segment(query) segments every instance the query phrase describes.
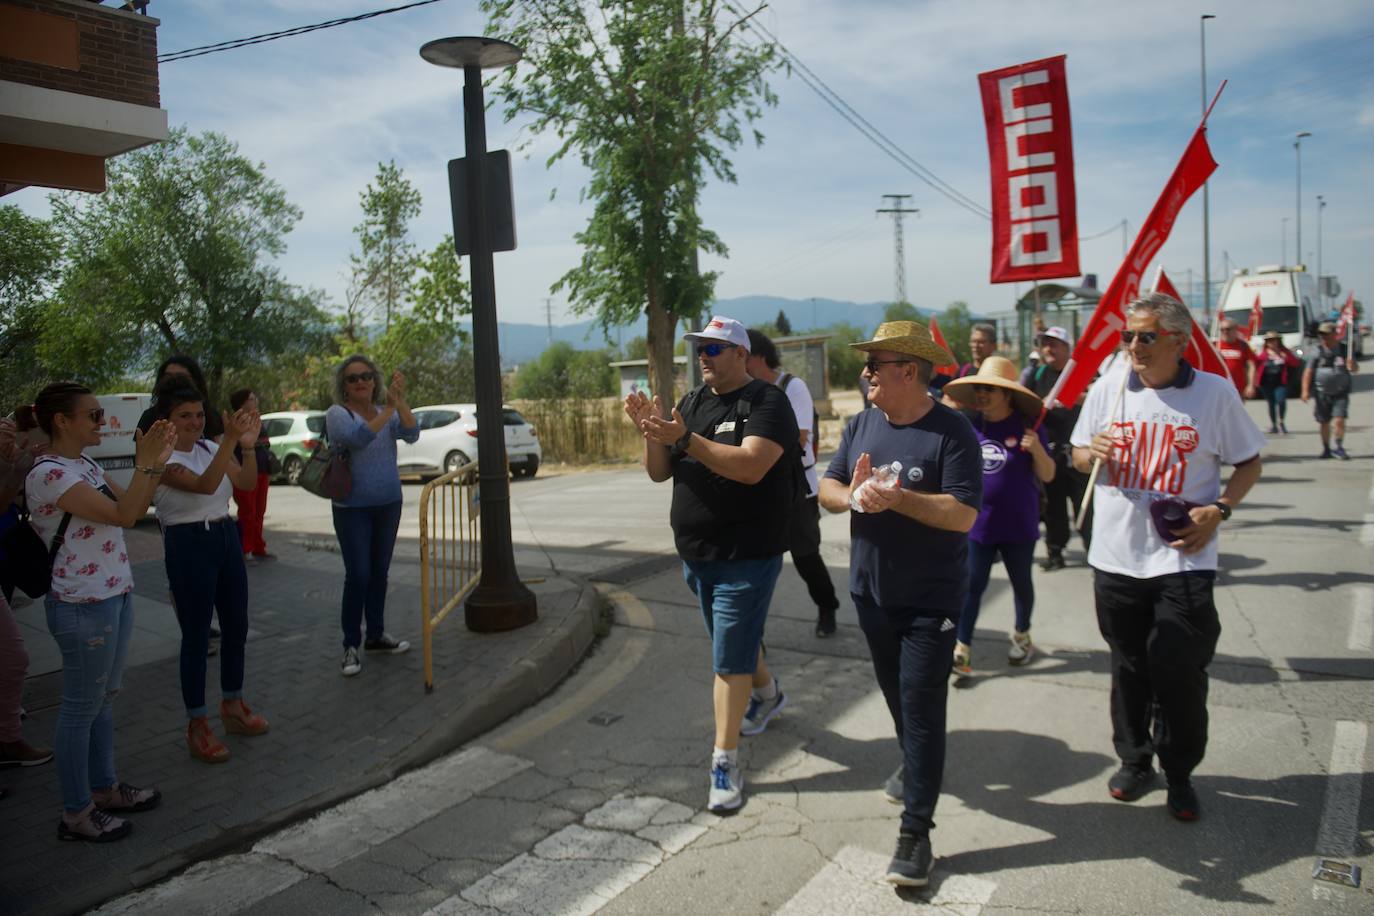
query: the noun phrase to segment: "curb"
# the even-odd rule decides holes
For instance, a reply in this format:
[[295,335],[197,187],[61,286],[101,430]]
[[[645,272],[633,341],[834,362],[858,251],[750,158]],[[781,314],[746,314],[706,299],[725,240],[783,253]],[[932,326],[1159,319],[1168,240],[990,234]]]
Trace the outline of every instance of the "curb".
[[127,880],[94,885],[62,901],[61,906],[34,909],[33,916],[55,916],[84,912],[121,896],[143,890],[208,859],[248,851],[254,843],[268,835],[389,782],[456,749],[525,710],[553,690],[579,664],[596,638],[596,626],[602,599],[596,588],[580,577],[564,576],[580,590],[572,611],[525,656],[515,663],[505,676],[449,713],[373,773],[335,786],[307,800],[221,834],[181,852],[165,857],[155,866],[131,873]]

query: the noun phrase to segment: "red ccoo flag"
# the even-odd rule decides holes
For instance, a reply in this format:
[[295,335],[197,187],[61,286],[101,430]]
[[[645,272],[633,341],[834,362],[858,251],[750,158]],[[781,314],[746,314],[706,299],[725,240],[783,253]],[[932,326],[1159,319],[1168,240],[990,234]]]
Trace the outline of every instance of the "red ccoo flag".
[[1246,339],[1258,335],[1262,329],[1263,311],[1260,300],[1260,296],[1257,292],[1256,297],[1251,309],[1250,316],[1245,331]]
[[951,355],[951,365],[935,367],[934,373],[954,377],[958,370],[958,364],[939,329],[935,316],[932,315],[929,322],[929,330],[935,343]]
[[1118,347],[1121,330],[1125,327],[1124,306],[1137,296],[1142,275],[1152,259],[1168,238],[1179,212],[1186,201],[1207,179],[1217,167],[1206,141],[1205,118],[1196,130],[1157,202],[1143,224],[1125,260],[1107,289],[1080,337],[1067,366],[1045,401],[1046,410],[1058,404],[1073,404],[1089,385],[1105,358]]
[[1353,327],[1355,318],[1353,294],[1353,289],[1349,294],[1346,302],[1342,307],[1339,314],[1339,318],[1336,324],[1335,332],[1338,339],[1343,337],[1348,327]]
[[[1194,319],[1191,326],[1190,340],[1184,354],[1190,364],[1201,371],[1209,372],[1230,380],[1230,376],[1224,360],[1212,342]],[[1177,290],[1169,280],[1162,266],[1158,270],[1153,288],[1155,292],[1164,293],[1181,302],[1183,301]]]

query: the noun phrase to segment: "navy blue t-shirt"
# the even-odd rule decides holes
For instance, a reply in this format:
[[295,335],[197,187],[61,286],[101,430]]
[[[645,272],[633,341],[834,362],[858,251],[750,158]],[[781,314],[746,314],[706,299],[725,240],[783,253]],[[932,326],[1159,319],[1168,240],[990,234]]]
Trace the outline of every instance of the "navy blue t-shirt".
[[[850,591],[885,608],[914,610],[932,613],[959,613],[967,592],[967,534],[930,527],[893,510],[872,514],[851,512]],[[850,420],[825,475],[849,486],[858,456],[867,451],[875,468],[896,460],[902,463],[902,487],[924,493],[944,493],[977,510],[982,508],[982,466],[979,442],[969,422],[956,411],[937,402],[923,418],[909,425],[893,425],[880,409],[863,411]]]

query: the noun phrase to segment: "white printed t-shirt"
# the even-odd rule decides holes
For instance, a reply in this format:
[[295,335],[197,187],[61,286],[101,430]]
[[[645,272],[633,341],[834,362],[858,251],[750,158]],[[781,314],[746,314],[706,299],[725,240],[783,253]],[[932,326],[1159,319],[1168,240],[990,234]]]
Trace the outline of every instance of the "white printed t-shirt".
[[[53,565],[50,596],[65,603],[93,603],[126,593],[132,589],[133,582],[122,527],[98,523],[73,515]],[[56,503],[73,486],[82,481],[96,489],[105,484],[104,472],[88,458],[69,459],[48,454],[37,461],[26,478],[26,497],[34,527],[45,545],[51,545],[65,513]]]
[[802,457],[802,462],[808,490],[808,497],[815,497],[818,492],[818,478],[816,468],[818,431],[812,428],[815,412],[813,399],[804,380],[789,374],[782,389],[787,396],[794,412],[799,430],[808,430],[809,434],[807,446]]
[[[160,483],[155,492],[154,501],[160,523],[165,526],[219,520],[229,515],[229,505],[232,494],[232,484],[226,472],[214,494],[205,495],[176,489]],[[201,439],[196,442],[190,451],[173,451],[167,463],[181,465],[200,475],[209,467],[220,445],[212,440]]]
[[[1171,547],[1156,531],[1149,511],[1152,502],[1169,496],[1208,506],[1220,497],[1220,465],[1234,465],[1258,456],[1266,440],[1245,410],[1233,383],[1218,375],[1197,372],[1184,362],[1173,386],[1160,389],[1145,388],[1132,371],[1112,431],[1121,441],[1116,448],[1115,463],[1104,463],[1093,491],[1094,518],[1088,562],[1095,569],[1142,579],[1190,571],[1216,570],[1218,561],[1218,538],[1214,536],[1202,550],[1190,555]],[[1091,387],[1070,440],[1073,446],[1088,447],[1093,436],[1107,428],[1120,376],[1114,373]]]

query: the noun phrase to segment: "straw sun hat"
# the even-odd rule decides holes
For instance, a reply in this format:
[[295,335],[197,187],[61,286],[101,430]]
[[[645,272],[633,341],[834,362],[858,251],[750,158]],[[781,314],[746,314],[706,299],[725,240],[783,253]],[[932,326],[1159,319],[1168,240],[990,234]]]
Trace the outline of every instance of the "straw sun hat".
[[872,340],[849,344],[851,348],[864,351],[884,350],[917,357],[925,360],[938,367],[956,365],[955,359],[949,352],[934,341],[927,327],[919,322],[903,320],[882,323],[877,329]]
[[973,407],[975,402],[974,386],[984,385],[1006,389],[1011,393],[1013,409],[1024,415],[1031,416],[1038,415],[1042,407],[1042,400],[1031,391],[1018,383],[1018,374],[1014,364],[1002,356],[990,356],[984,360],[976,374],[946,382],[943,392],[964,406]]

